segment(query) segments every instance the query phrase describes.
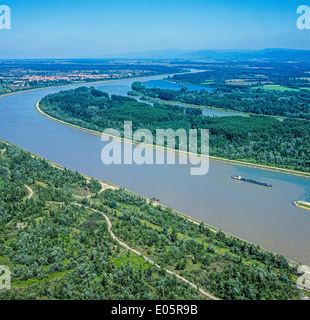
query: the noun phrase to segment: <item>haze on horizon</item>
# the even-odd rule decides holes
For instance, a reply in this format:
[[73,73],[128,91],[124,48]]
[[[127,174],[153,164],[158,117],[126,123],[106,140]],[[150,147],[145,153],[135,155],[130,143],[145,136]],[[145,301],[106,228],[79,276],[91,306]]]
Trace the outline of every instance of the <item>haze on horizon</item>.
[[0,59],[29,58],[100,58],[115,54],[174,48],[185,50],[194,49],[244,49],[253,50],[271,48],[310,49],[310,30],[299,30],[296,25],[298,15],[296,11],[298,6],[304,4],[301,0],[275,0],[271,3],[267,0],[217,0],[194,0],[94,0],[90,1],[56,0],[43,2],[36,0],[4,0],[4,4],[11,8],[12,30],[0,30]]

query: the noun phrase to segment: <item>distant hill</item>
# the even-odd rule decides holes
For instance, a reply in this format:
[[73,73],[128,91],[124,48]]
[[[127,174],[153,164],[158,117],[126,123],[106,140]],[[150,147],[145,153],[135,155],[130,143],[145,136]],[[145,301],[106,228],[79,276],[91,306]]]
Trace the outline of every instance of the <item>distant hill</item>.
[[310,50],[281,49],[248,50],[191,50],[169,49],[164,49],[162,50],[156,50],[141,52],[134,52],[109,56],[109,58],[134,59],[197,59],[220,60],[261,60],[294,61],[299,60],[306,61],[310,61]]

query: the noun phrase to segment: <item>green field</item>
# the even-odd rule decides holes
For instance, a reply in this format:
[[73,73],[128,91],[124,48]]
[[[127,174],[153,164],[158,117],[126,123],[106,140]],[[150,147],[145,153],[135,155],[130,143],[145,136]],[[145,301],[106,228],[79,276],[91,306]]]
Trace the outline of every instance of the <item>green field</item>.
[[286,91],[300,91],[299,89],[295,89],[287,87],[286,87],[279,85],[263,85],[265,86],[260,87],[262,86],[256,87],[252,87],[252,89],[257,89],[261,88],[268,91],[271,90],[275,90],[283,92]]

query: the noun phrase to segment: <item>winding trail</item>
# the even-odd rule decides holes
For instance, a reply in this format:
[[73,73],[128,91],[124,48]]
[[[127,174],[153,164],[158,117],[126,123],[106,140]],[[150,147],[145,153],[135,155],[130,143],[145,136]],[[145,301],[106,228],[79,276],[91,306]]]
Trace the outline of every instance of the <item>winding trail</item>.
[[[119,239],[117,237],[112,230],[112,223],[108,216],[98,210],[91,208],[87,206],[83,206],[87,209],[100,214],[104,217],[107,223],[108,227],[108,231],[113,239],[126,249],[142,257],[143,259],[156,266],[157,268],[161,269],[163,268],[154,261],[137,250],[132,248],[127,244]],[[222,300],[216,297],[204,290],[199,287],[185,278],[174,272],[168,269],[164,268],[167,273],[176,276],[180,280],[188,284],[193,288],[197,290],[198,289],[201,294],[212,300]],[[99,193],[105,190],[110,188],[114,190],[118,188],[105,184],[100,181],[102,188]],[[29,190],[29,194],[27,199],[33,198],[33,190],[29,186],[25,185],[25,187]],[[189,217],[184,216],[180,214],[183,218],[186,218],[193,223],[199,225],[200,223],[194,220]],[[299,288],[306,290],[310,290],[310,288],[300,284],[296,283]],[[57,204],[63,204],[63,202],[48,201],[46,202]],[[83,205],[75,202],[74,204],[80,207]],[[216,233],[216,230],[210,230]],[[154,205],[158,205],[156,202]]]
[[[118,239],[116,235],[113,233],[112,228],[112,224],[109,218],[103,213],[95,209],[89,207],[85,207],[90,210],[98,213],[104,216],[108,226],[108,231],[114,240],[118,242],[121,246],[130,251],[140,256],[147,261],[152,264],[161,269],[162,268],[151,259],[140,252],[132,248],[124,242]],[[201,294],[213,300],[220,300],[220,299],[212,295],[204,290],[200,288],[196,285],[178,274],[172,271],[165,268],[164,270],[168,273],[175,276],[182,281],[188,284],[192,287],[197,290],[198,289]],[[77,203],[75,203],[76,205],[81,206],[83,206]]]
[[[108,231],[113,239],[126,249],[140,256],[145,260],[154,265],[158,268],[161,269],[162,267],[155,263],[153,260],[146,256],[142,253],[130,247],[129,245],[117,238],[117,236],[113,233],[112,228],[112,223],[108,217],[103,213],[98,210],[88,207],[84,207],[87,208],[87,209],[100,214],[104,217],[107,223],[108,227]],[[220,299],[212,295],[206,291],[200,288],[195,284],[191,282],[185,278],[174,272],[170,270],[165,268],[164,270],[169,274],[176,276],[178,279],[188,284],[192,287],[197,290],[198,289],[201,294],[212,300],[220,300]],[[108,188],[110,188],[117,189],[113,187],[102,183],[103,190],[99,191],[101,192]],[[53,203],[61,204],[63,202],[55,202],[49,201]],[[74,204],[80,207],[82,206],[82,205],[78,203]]]

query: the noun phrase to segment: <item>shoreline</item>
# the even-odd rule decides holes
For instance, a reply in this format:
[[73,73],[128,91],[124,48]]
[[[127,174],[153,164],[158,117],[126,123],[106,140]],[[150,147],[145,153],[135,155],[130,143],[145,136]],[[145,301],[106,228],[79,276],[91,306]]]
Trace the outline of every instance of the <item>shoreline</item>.
[[[307,177],[305,178],[310,178],[310,173],[304,172],[288,169],[259,164],[255,164],[248,162],[238,160],[234,160],[213,156],[209,156],[209,160],[219,161],[227,163],[249,167],[254,167],[259,169],[266,170],[298,176]],[[47,114],[40,109],[39,104],[41,100],[36,102],[35,107],[36,111],[45,117],[51,120],[73,128],[97,135],[102,135],[102,133],[98,131],[86,128],[76,125],[70,123],[53,117]],[[153,148],[160,149],[164,151],[177,152],[188,155],[192,155],[202,157],[208,157],[204,155],[196,155],[189,152],[182,151],[178,151],[164,147],[157,147],[154,145],[147,144],[128,140],[124,138],[120,138],[116,136],[106,135],[119,140],[123,142],[131,143]]]
[[[205,227],[209,228],[212,232],[216,232],[221,231],[227,236],[232,237],[250,244],[257,246],[263,250],[272,253],[276,255],[280,255],[280,254],[260,246],[254,243],[237,236],[226,231],[210,225],[204,222],[194,218],[184,213],[178,211],[172,208],[161,203],[158,204],[165,208],[173,210],[172,212],[197,225],[202,223]],[[66,169],[71,170],[59,164],[53,162],[45,158],[23,148],[15,145],[1,138],[0,137],[0,141],[7,145],[13,146],[18,148],[29,154],[33,157],[36,157],[47,162],[52,166],[60,170]],[[88,179],[92,178],[97,180],[113,188],[119,189],[121,188],[128,192],[144,199],[147,201],[151,200],[143,196],[125,188],[106,181],[101,179],[95,178],[79,172],[82,176]],[[287,259],[291,266],[297,266],[301,264],[297,262],[284,256]]]
[[75,86],[100,83],[110,82],[126,80],[143,78],[147,77],[166,76],[180,74],[184,74],[189,73],[191,72],[185,72],[181,71],[183,72],[172,73],[168,73],[151,75],[143,75],[135,77],[128,77],[115,79],[111,79],[95,81],[76,83],[75,83],[60,85],[48,86],[37,88],[22,90],[9,93],[7,93],[0,95],[0,98],[16,94],[29,92],[34,91],[47,89],[52,88],[57,88],[64,87]]
[[109,82],[112,81],[123,80],[132,79],[130,78],[126,78],[122,79],[115,79],[98,81],[90,82],[75,83],[73,84],[61,85],[49,86],[38,88],[29,89],[17,91],[11,93],[7,93],[2,95],[0,95],[0,98],[16,94],[24,93],[41,90],[52,88],[57,88],[71,86],[79,85],[83,85],[95,83]]

